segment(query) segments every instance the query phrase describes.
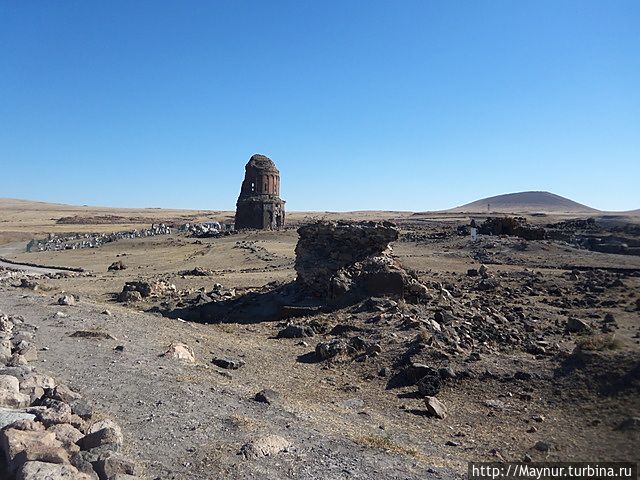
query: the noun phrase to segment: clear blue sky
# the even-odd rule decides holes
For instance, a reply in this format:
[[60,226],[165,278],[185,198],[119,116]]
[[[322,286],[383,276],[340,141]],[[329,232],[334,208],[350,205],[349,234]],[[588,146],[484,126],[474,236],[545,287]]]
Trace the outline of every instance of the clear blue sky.
[[369,0],[48,1],[0,0],[0,196],[90,205],[233,209],[246,163],[252,153],[265,153],[277,163],[282,175],[282,195],[289,210],[429,210],[447,208],[491,195],[524,190],[547,190],[604,210],[640,209],[640,1],[606,0],[377,1]]

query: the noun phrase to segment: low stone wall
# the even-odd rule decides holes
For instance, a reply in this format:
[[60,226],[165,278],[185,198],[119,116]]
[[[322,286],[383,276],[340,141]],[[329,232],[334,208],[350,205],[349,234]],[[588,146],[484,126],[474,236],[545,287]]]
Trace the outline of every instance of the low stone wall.
[[28,243],[26,248],[28,252],[71,250],[87,248],[97,248],[108,243],[124,239],[140,238],[171,234],[172,229],[164,224],[159,224],[147,229],[124,231],[109,233],[94,233],[58,235],[52,234],[46,239],[42,240],[33,240]]
[[0,312],[0,478],[20,480],[132,480],[137,478],[138,470],[135,464],[120,453],[123,445],[123,437],[120,427],[110,419],[94,419],[91,405],[79,394],[29,364],[37,359],[37,349],[32,343],[36,330],[35,326],[27,324],[19,317],[10,317]]

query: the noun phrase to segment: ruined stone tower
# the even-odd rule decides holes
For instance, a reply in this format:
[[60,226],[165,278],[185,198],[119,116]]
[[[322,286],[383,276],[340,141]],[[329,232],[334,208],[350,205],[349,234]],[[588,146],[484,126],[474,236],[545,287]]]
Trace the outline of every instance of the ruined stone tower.
[[285,219],[284,201],[279,197],[280,185],[280,174],[273,161],[264,155],[254,154],[245,167],[245,174],[237,204],[235,223],[235,229],[265,229],[276,230],[284,227]]

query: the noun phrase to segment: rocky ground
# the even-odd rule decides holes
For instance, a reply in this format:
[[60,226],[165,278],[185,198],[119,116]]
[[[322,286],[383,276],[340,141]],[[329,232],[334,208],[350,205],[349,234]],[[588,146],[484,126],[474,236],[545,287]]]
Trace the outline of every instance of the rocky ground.
[[[457,232],[468,218],[404,219],[399,221],[400,237],[393,244],[393,258],[427,291],[411,298],[366,298],[327,310],[306,310],[292,318],[268,321],[246,318],[230,323],[193,323],[157,314],[213,302],[233,302],[247,294],[273,291],[294,280],[296,231],[243,233],[219,239],[195,239],[180,235],[121,241],[88,251],[16,253],[10,259],[43,264],[84,268],[87,272],[0,273],[0,310],[38,328],[32,341],[39,354],[30,364],[82,394],[99,416],[113,419],[123,429],[123,452],[147,478],[450,478],[462,475],[469,460],[638,460],[640,418],[640,257],[590,251],[564,239],[527,240],[516,236],[482,236],[476,244]],[[117,301],[126,282],[145,282],[148,295]],[[57,304],[62,295],[74,295],[75,305]],[[344,270],[347,280],[359,278],[350,266]]]

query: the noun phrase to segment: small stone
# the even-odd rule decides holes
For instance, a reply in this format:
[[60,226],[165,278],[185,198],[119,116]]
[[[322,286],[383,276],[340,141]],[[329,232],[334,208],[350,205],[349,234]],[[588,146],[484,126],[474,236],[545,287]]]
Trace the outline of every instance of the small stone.
[[142,300],[142,295],[139,291],[133,290],[127,290],[123,291],[118,295],[117,300],[122,303],[129,303],[138,302]]
[[257,393],[254,397],[255,401],[268,404],[272,404],[279,398],[279,394],[273,390],[269,389],[264,389]]
[[565,326],[565,331],[572,333],[582,333],[591,331],[589,324],[584,321],[574,317],[570,317],[567,322]]
[[108,271],[116,271],[123,270],[127,269],[127,265],[125,264],[121,261],[115,261],[108,267]]
[[490,400],[485,400],[484,404],[488,407],[497,410],[502,410],[506,407],[505,406],[504,402],[501,401],[496,399],[488,399]]
[[548,452],[550,448],[549,444],[546,444],[548,443],[542,441],[538,441],[534,446],[535,449],[541,452]]
[[278,332],[277,338],[298,338],[311,337],[315,335],[313,328],[307,325],[303,325],[289,324],[283,329]]
[[517,380],[527,381],[532,379],[532,375],[530,373],[522,371],[518,371],[514,374],[514,378]]
[[183,343],[176,342],[171,344],[168,349],[163,355],[164,356],[172,357],[172,358],[191,363],[195,363],[195,357],[192,349],[187,345]]
[[430,415],[440,419],[446,418],[447,414],[447,410],[444,404],[435,397],[431,396],[425,397],[425,402],[427,410]]
[[238,359],[225,358],[221,358],[215,357],[217,358],[212,359],[212,363],[217,366],[221,368],[228,369],[237,369],[245,365],[245,361]]
[[339,339],[335,339],[327,342],[319,342],[316,346],[315,352],[317,357],[321,360],[325,360],[333,358],[339,355],[347,352],[347,345],[343,340]]
[[76,300],[74,296],[70,295],[63,295],[58,298],[57,302],[59,305],[68,306],[72,306],[76,305]]

